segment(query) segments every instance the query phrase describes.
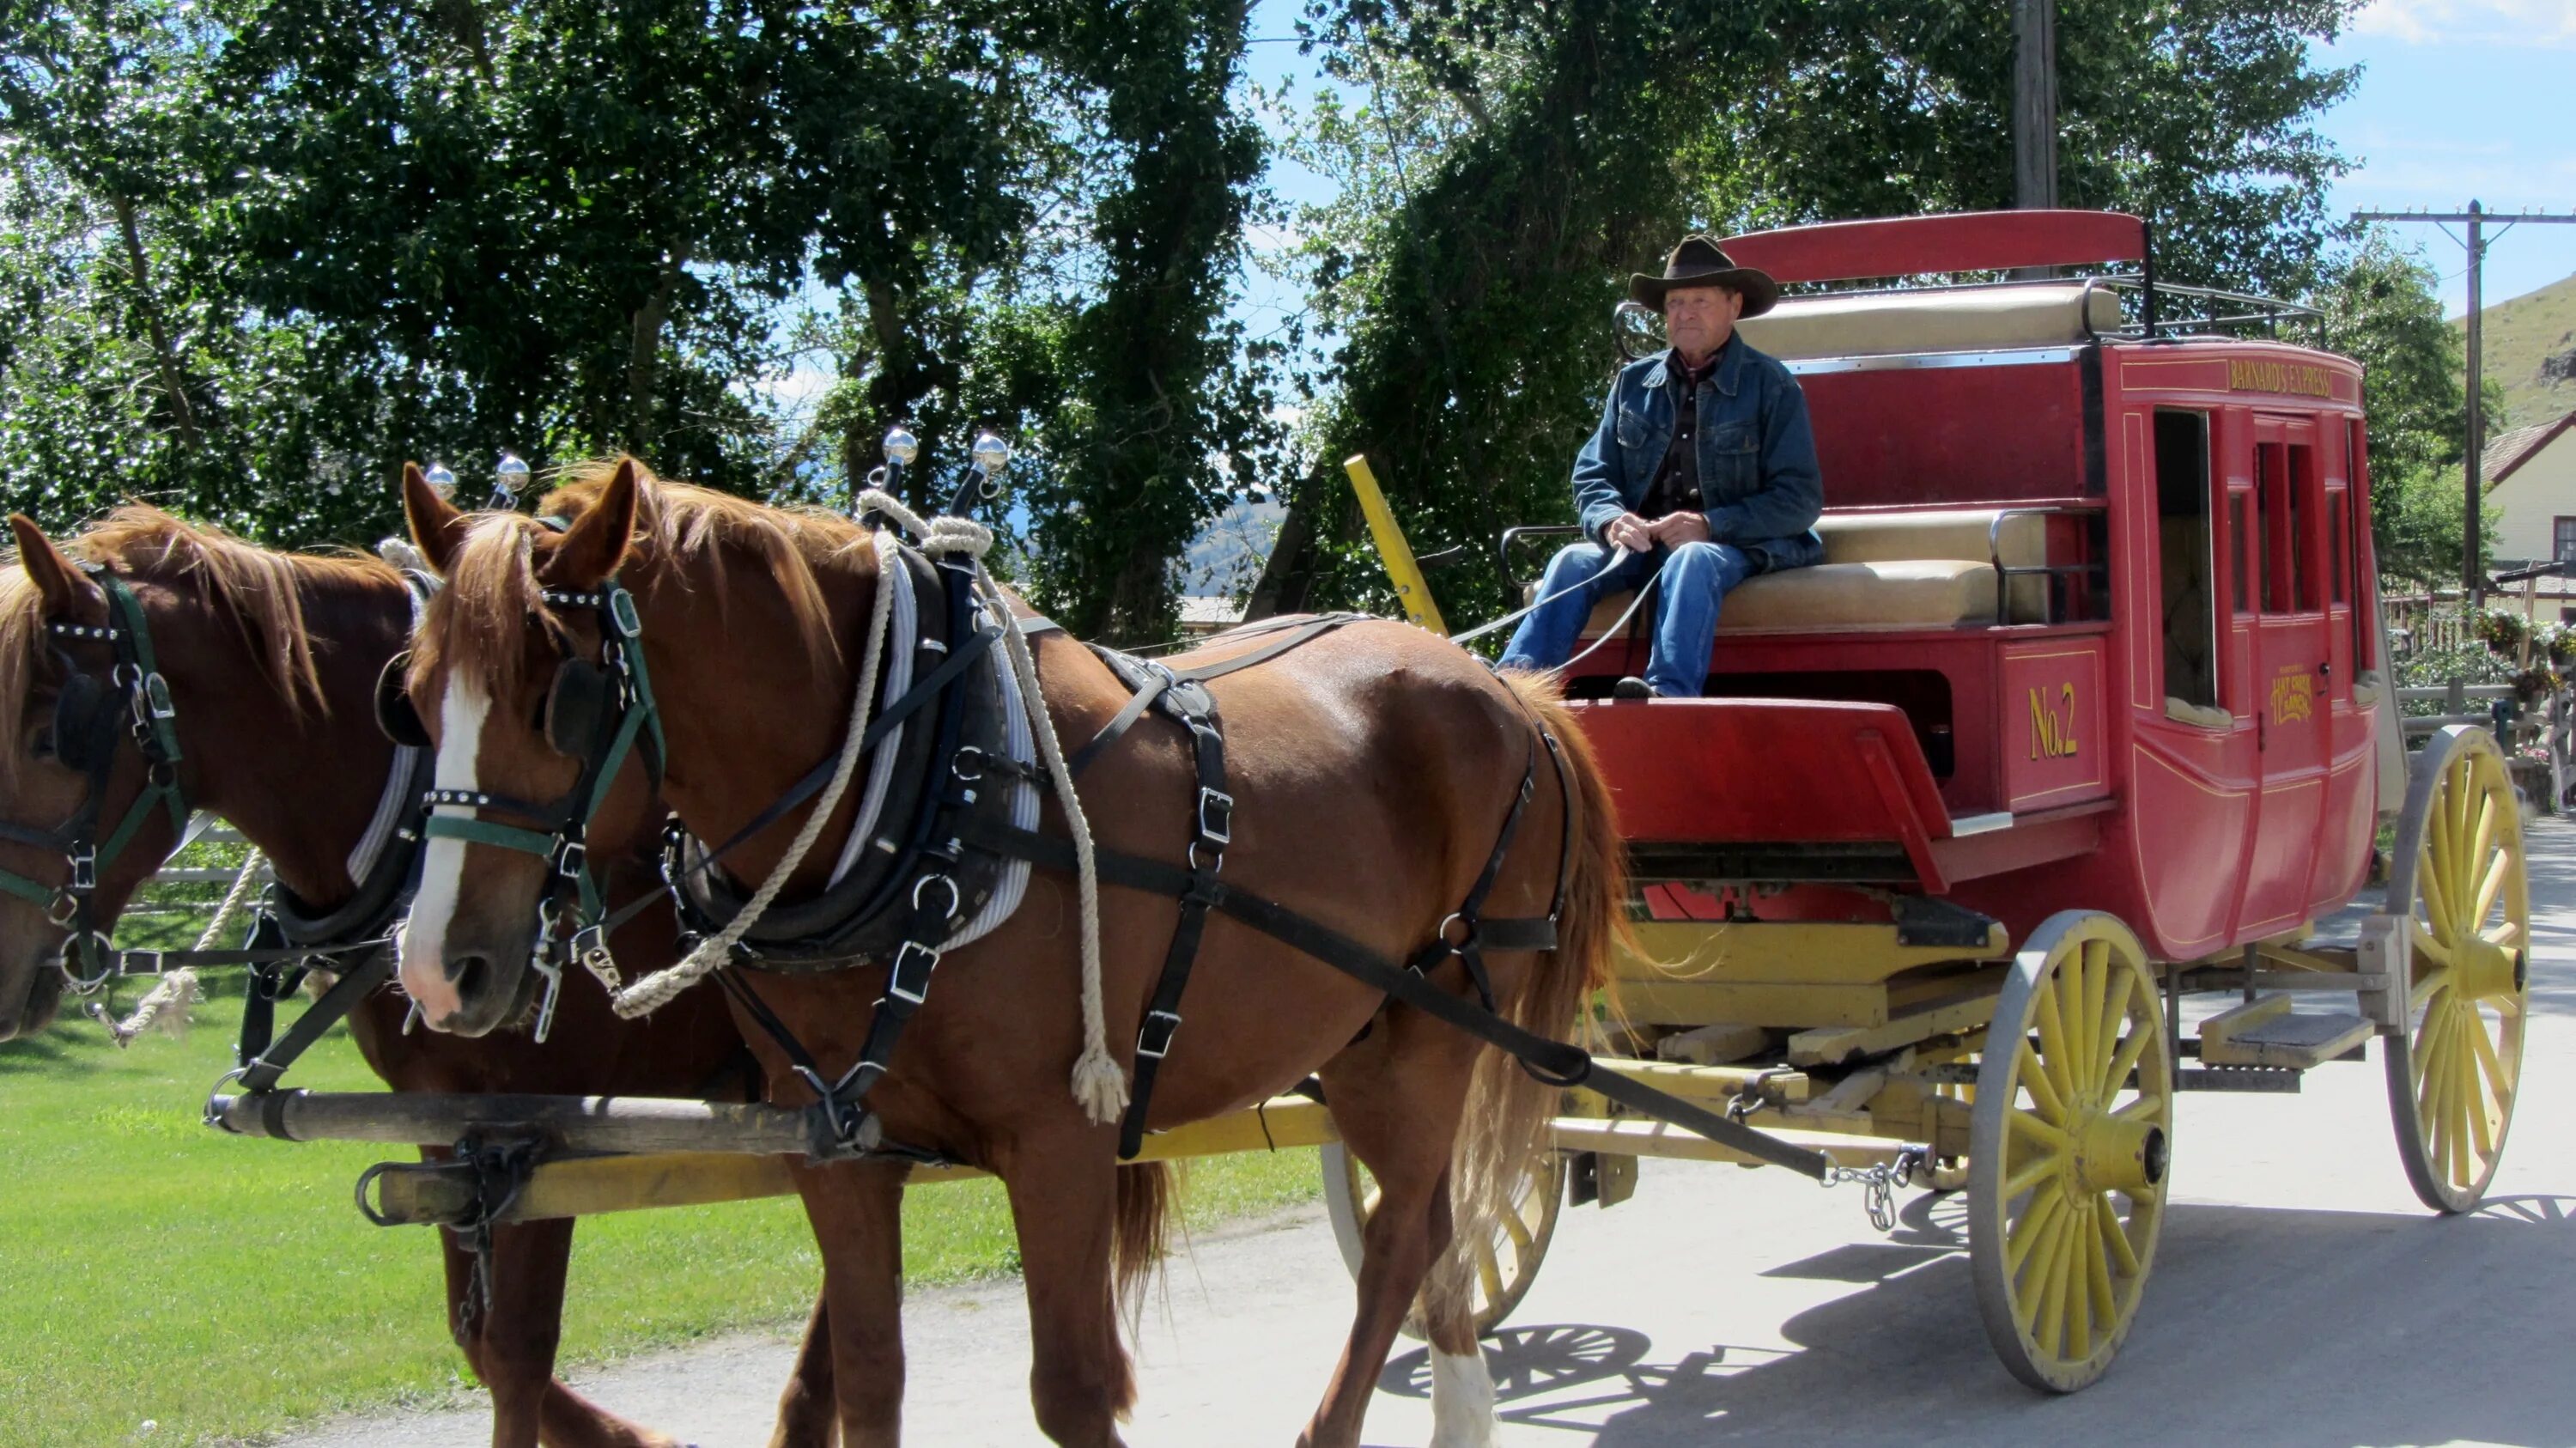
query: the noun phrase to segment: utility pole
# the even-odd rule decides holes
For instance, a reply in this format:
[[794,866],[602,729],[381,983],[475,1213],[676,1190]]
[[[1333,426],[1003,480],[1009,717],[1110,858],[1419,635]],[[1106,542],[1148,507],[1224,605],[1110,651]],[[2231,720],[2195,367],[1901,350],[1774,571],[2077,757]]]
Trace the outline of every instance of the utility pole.
[[2058,204],[2056,51],[2053,0],[2013,0],[2016,47],[2014,101],[2012,114],[2015,180],[2016,209],[2054,209]]
[[[2439,225],[2448,236],[2450,224],[2464,224],[2466,237],[2452,236],[2463,244],[2467,258],[2466,365],[2467,369],[2466,412],[2467,429],[2464,489],[2463,591],[2470,607],[2481,604],[2485,581],[2480,560],[2480,533],[2482,494],[2482,455],[2485,439],[2482,387],[2482,265],[2489,240],[2484,233],[2485,222],[2498,218],[2473,199],[2461,213],[2438,213],[2426,211],[2357,211],[2352,219],[2367,222],[2421,222]],[[2506,217],[2498,238],[2518,224],[2576,224],[2576,214],[2557,215],[2525,212]]]

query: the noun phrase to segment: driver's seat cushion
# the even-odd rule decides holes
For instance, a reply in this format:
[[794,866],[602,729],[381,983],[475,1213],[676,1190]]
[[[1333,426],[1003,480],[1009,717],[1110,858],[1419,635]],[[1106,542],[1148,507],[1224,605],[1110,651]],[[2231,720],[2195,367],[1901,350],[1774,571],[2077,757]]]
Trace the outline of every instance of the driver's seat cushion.
[[[1754,577],[1727,594],[1720,610],[1719,633],[1836,632],[1989,626],[1997,622],[1996,557],[2009,567],[2037,567],[2046,561],[2047,517],[1998,509],[1826,513],[1816,527],[1826,546],[1823,563]],[[2011,580],[2007,622],[2032,623],[2046,620],[2045,579],[2035,575]],[[1624,593],[1602,598],[1585,624],[1587,638],[1614,629],[1635,595]]]

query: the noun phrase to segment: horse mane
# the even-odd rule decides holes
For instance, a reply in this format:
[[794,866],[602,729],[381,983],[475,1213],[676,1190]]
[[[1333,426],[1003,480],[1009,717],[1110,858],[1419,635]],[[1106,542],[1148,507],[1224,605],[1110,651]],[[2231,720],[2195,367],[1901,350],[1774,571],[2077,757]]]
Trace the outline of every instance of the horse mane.
[[[807,650],[820,658],[839,658],[819,571],[848,561],[874,572],[873,533],[847,518],[818,508],[773,506],[692,484],[658,479],[637,463],[637,521],[622,575],[631,582],[669,580],[683,587],[707,585],[721,602],[730,562],[728,548],[741,549],[782,592]],[[561,628],[536,576],[535,545],[546,525],[518,512],[478,515],[449,565],[449,584],[431,603],[442,625],[424,632],[416,647],[423,668],[439,662],[471,674],[489,674],[513,659],[527,619],[533,616],[551,631]],[[540,502],[539,515],[568,523],[594,507],[621,459],[579,464]]]
[[[399,576],[389,565],[362,553],[302,554],[269,551],[211,526],[193,524],[147,504],[125,504],[59,546],[72,558],[108,564],[123,578],[193,593],[229,614],[253,658],[292,711],[328,712],[304,619],[304,592],[308,585],[398,584]],[[0,719],[19,715],[46,647],[44,598],[13,555],[0,573]],[[0,748],[0,791],[17,785],[18,750]]]

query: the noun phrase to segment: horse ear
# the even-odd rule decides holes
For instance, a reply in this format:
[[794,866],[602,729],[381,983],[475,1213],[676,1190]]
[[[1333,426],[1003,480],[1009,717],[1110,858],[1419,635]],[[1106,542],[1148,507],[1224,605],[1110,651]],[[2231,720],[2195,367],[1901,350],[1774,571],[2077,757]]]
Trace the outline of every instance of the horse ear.
[[22,566],[43,598],[47,616],[78,622],[103,622],[105,617],[105,598],[102,590],[26,515],[14,512],[9,519]]
[[640,487],[637,465],[632,458],[621,458],[612,476],[593,502],[570,526],[552,555],[552,565],[547,571],[552,582],[575,589],[589,589],[615,575],[630,546],[638,512]]
[[415,463],[405,463],[401,487],[407,521],[414,541],[424,559],[441,577],[447,574],[454,556],[465,540],[468,524],[467,515],[438,493]]

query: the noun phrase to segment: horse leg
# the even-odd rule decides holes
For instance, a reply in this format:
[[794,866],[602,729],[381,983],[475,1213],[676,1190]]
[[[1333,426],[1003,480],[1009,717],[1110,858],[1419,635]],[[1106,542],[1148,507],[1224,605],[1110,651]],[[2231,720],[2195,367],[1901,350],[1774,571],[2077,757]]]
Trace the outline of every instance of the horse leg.
[[474,1260],[452,1233],[440,1233],[447,1266],[450,1323],[461,1349],[493,1400],[493,1448],[675,1448],[677,1441],[611,1414],[553,1378],[574,1221],[557,1219],[494,1227],[487,1304],[473,1299]]
[[1116,1448],[1123,1443],[1116,1426],[1135,1400],[1133,1369],[1119,1335],[1113,1283],[1113,1219],[1117,1189],[1114,1156],[1095,1133],[1079,1131],[1013,1154],[1001,1172],[1013,1211],[1032,1326],[1031,1396],[1037,1424],[1051,1441],[1066,1448]]
[[769,1448],[832,1448],[839,1441],[827,1296],[818,1295],[791,1378],[780,1399],[779,1416]]
[[[1299,1441],[1302,1448],[1353,1448],[1358,1442],[1366,1410],[1395,1339],[1451,1235],[1450,1161],[1473,1054],[1423,1037],[1423,1029],[1444,1029],[1408,1012],[1390,1011],[1373,1039],[1324,1072],[1326,1097],[1343,1143],[1375,1177],[1382,1194],[1365,1227],[1354,1323],[1324,1399]],[[1432,1319],[1448,1340],[1434,1342],[1435,1448],[1467,1448],[1491,1441],[1490,1412],[1480,1438],[1468,1425],[1474,1416],[1454,1385],[1443,1395],[1443,1377],[1461,1374],[1464,1359],[1483,1369],[1463,1312]]]
[[[1434,1281],[1425,1295],[1425,1312],[1430,1348],[1434,1426],[1429,1448],[1493,1448],[1497,1441],[1496,1389],[1475,1330],[1471,1297]],[[1447,1248],[1449,1213],[1444,1189],[1434,1255]]]
[[[822,1402],[836,1402],[842,1440],[847,1448],[889,1448],[898,1443],[905,1372],[900,1319],[902,1265],[900,1207],[907,1164],[844,1163],[794,1170],[824,1264],[824,1290],[809,1328],[805,1358],[782,1401],[775,1445],[829,1441],[790,1437],[791,1428],[810,1433],[815,1409]],[[829,1356],[828,1368],[809,1373],[818,1338]]]

